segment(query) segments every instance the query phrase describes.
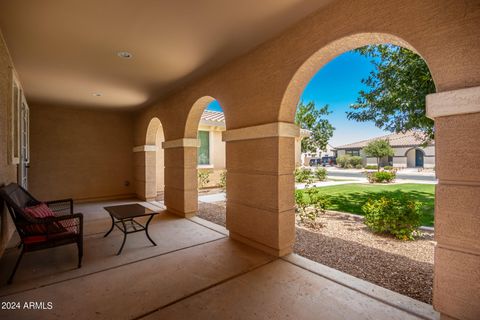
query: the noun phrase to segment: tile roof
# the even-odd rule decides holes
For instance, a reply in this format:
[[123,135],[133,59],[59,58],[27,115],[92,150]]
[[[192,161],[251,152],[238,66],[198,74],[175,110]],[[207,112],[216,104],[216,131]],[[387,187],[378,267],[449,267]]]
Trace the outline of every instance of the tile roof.
[[[387,135],[369,139],[356,142],[336,147],[335,149],[340,149],[361,148],[365,147],[369,143],[376,140],[383,140],[387,139],[392,147],[397,147],[416,146],[422,144],[423,140],[424,134],[418,131],[412,131],[414,130],[403,133],[395,133]],[[430,141],[429,145],[434,145],[434,141]]]
[[225,119],[224,114],[223,112],[207,110],[204,110],[200,120],[200,124],[210,126],[221,126],[225,127]]

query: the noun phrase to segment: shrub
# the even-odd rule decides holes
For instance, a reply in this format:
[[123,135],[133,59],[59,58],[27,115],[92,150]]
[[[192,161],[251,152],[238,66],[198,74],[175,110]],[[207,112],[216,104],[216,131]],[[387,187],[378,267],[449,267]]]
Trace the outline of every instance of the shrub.
[[318,168],[314,171],[314,175],[317,180],[322,181],[326,180],[327,174],[327,170],[324,168]]
[[363,158],[359,156],[342,155],[336,159],[338,165],[343,168],[353,168],[358,166],[356,165],[362,165],[363,161]]
[[350,162],[350,156],[348,155],[344,155],[337,157],[336,162],[337,160],[337,165],[338,165],[343,168],[346,168],[347,166]]
[[393,166],[384,166],[383,169],[386,170],[393,170],[394,169]]
[[299,168],[295,169],[295,181],[299,183],[307,183],[307,184],[312,182],[313,178],[311,170],[304,168]]
[[208,170],[198,170],[198,184],[199,188],[204,188],[210,181],[209,176],[210,178],[210,171]]
[[362,206],[362,210],[365,214],[364,218],[364,222],[373,232],[380,233],[388,233],[393,235],[397,238],[403,240],[414,240],[413,233],[419,227],[421,223],[420,204],[404,195],[403,196],[394,198],[382,197],[378,199],[370,199]]
[[396,177],[396,173],[395,172],[385,171],[378,171],[376,172],[368,172],[367,174],[367,178],[370,183],[389,183],[394,181]]
[[369,165],[365,166],[365,169],[373,170],[377,170],[378,168],[378,166],[376,165]]
[[357,167],[357,165],[362,165],[363,161],[363,158],[359,156],[352,156],[351,158],[350,156],[349,162],[353,167]]
[[227,174],[226,170],[225,170],[221,172],[220,175],[219,187],[224,191],[226,190],[226,174]]
[[310,188],[306,189],[295,190],[295,194],[296,212],[298,215],[302,224],[315,224],[316,219],[320,213],[324,213],[327,206],[329,202],[327,198],[316,188]]
[[354,167],[357,169],[361,169],[364,167],[360,164],[359,164]]

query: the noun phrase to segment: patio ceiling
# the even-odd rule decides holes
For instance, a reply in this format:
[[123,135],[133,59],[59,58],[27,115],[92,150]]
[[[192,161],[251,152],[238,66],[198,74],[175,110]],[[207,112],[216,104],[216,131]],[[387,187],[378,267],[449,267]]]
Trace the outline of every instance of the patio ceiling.
[[[159,98],[168,92],[248,51],[263,42],[277,35],[293,24],[332,0],[246,0],[242,1],[208,0],[189,1],[159,0],[128,1],[108,0],[57,1],[53,0],[7,0],[0,3],[0,27],[30,103],[47,103],[71,106],[128,109],[142,106]],[[132,59],[124,59],[117,56],[118,51],[127,51],[134,55]]]

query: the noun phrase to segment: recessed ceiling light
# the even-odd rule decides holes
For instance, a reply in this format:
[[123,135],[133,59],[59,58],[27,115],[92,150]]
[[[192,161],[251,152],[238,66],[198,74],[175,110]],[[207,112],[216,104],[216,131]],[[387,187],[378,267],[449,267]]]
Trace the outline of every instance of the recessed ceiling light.
[[98,92],[96,92],[92,94],[93,96],[97,97],[101,97],[102,95],[102,93]]
[[117,51],[117,56],[118,56],[125,59],[130,59],[134,56],[129,52],[125,51],[119,51],[118,53]]

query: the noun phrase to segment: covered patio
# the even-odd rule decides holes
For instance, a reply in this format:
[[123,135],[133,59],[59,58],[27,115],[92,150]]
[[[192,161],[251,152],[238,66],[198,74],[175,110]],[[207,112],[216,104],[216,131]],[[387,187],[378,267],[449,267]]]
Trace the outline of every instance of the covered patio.
[[[66,246],[51,250],[27,254],[22,262],[14,284],[0,288],[0,301],[36,302],[53,303],[53,310],[2,310],[2,316],[18,319],[63,319],[67,318],[86,319],[255,319],[263,318],[286,319],[296,318],[300,319],[438,319],[438,314],[431,306],[329,268],[293,254],[278,258],[229,239],[228,230],[200,218],[182,219],[165,211],[156,217],[151,226],[151,234],[158,246],[153,247],[142,233],[132,234],[129,238],[121,255],[115,255],[122,240],[122,233],[116,229],[108,238],[102,238],[109,226],[110,220],[104,206],[133,203],[138,200],[100,202],[78,205],[77,209],[86,213],[84,266],[77,270],[75,245]],[[0,263],[1,282],[5,282],[18,253],[18,248],[7,249]],[[143,203],[154,210],[161,209],[161,203]]]
[[[84,261],[81,269],[76,269],[75,250],[67,246],[26,254],[12,285],[6,285],[7,276],[18,253],[15,227],[6,209],[0,213],[1,301],[53,301],[53,310],[0,310],[8,318],[75,318],[134,319],[143,317],[182,319],[186,318],[403,319],[416,318],[480,319],[480,221],[479,217],[480,197],[480,5],[478,0],[398,1],[365,0],[171,1],[68,1],[1,1],[0,13],[0,185],[19,183],[41,200],[74,198],[76,212],[83,212],[85,221]],[[435,251],[433,308],[291,254],[295,239],[294,173],[295,165],[294,143],[300,132],[294,117],[301,93],[315,73],[338,55],[365,45],[394,44],[418,53],[427,62],[437,90],[426,97],[426,115],[435,120],[436,172],[438,182],[435,201]],[[199,121],[206,106],[215,99],[223,108],[227,125],[222,137],[226,144],[226,230],[195,217],[198,210],[197,158]],[[159,246],[153,247],[143,233],[130,235],[120,256],[115,255],[122,242],[118,229],[103,239],[110,223],[104,205],[137,201],[164,211],[151,224],[151,236]],[[155,201],[161,190],[164,202]]]

